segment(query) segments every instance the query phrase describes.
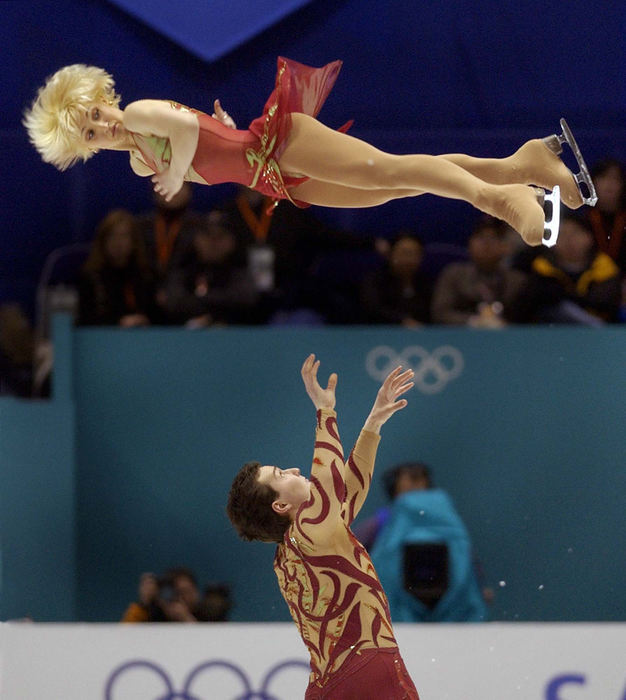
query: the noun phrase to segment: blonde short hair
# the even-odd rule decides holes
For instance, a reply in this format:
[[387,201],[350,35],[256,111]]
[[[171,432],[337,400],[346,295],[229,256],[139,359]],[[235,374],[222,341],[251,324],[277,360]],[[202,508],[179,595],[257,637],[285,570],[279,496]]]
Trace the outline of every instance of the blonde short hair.
[[74,64],[61,69],[48,78],[45,83],[39,90],[31,108],[24,113],[23,124],[28,132],[30,140],[45,161],[53,164],[60,170],[65,170],[82,158],[84,162],[98,151],[90,148],[80,137],[79,121],[89,103],[102,101],[113,106],[118,106],[121,98],[114,90],[114,81],[112,76],[103,69],[82,64]]

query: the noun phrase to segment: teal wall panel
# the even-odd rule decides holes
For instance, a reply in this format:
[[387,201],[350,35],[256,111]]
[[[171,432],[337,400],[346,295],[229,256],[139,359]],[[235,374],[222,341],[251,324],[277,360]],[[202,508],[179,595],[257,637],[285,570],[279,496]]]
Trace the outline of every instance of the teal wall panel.
[[[322,360],[321,377],[337,370],[339,426],[346,451],[350,448],[376,394],[378,383],[366,370],[368,355],[381,345],[414,358],[449,345],[462,355],[462,372],[433,394],[434,373],[422,377],[432,391],[412,391],[408,407],[384,427],[377,468],[379,472],[401,460],[423,459],[432,465],[437,483],[449,491],[467,523],[490,584],[497,589],[491,618],[509,620],[626,620],[626,604],[619,593],[626,583],[621,555],[626,542],[623,525],[625,385],[624,330],[512,329],[502,333],[432,328],[418,332],[390,329],[326,329],[232,329],[193,333],[176,329],[114,330],[83,329],[75,332],[75,382],[78,447],[78,561],[79,617],[90,620],[116,619],[133,595],[138,573],[178,564],[191,565],[203,581],[226,580],[233,583],[237,620],[283,620],[289,618],[271,572],[272,545],[239,543],[224,514],[227,491],[235,471],[248,459],[308,469],[312,453],[314,412],[301,384],[299,369],[303,358],[313,350]],[[362,516],[371,515],[385,500],[376,480]],[[441,360],[451,370],[451,355]]]
[[[289,615],[276,587],[272,568],[273,546],[239,542],[223,510],[232,476],[248,460],[310,468],[315,414],[298,376],[302,359],[313,350],[322,359],[321,378],[337,370],[339,426],[345,450],[349,450],[375,396],[386,355],[414,363],[421,386],[409,393],[409,406],[384,426],[377,464],[377,474],[399,461],[422,459],[432,466],[437,484],[449,491],[467,524],[490,585],[497,591],[490,618],[500,620],[626,620],[624,501],[626,482],[623,426],[626,419],[624,329],[512,329],[490,332],[431,328],[416,332],[389,328],[229,329],[193,332],[176,329],[74,329],[62,318],[54,326],[58,362],[52,402],[0,401],[0,509],[1,565],[0,616],[4,619],[28,614],[39,620],[117,620],[134,595],[139,573],[181,564],[194,568],[202,582],[227,581],[233,585],[236,620],[287,620]],[[367,517],[385,502],[379,479],[375,479],[361,517]]]
[[73,404],[65,402],[32,402],[3,398],[0,402],[0,522],[1,562],[0,619],[13,619],[28,616],[37,621],[71,621],[75,619],[75,585],[74,420]]

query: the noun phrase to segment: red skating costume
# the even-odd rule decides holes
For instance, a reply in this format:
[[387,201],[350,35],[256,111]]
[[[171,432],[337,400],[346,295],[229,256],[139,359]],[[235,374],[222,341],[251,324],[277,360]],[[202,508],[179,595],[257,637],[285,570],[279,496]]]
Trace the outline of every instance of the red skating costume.
[[280,588],[311,657],[311,677],[305,700],[347,700],[355,697],[361,700],[419,700],[418,694],[404,666],[392,629],[387,600],[367,552],[350,531],[350,525],[365,500],[370,485],[379,436],[369,431],[362,431],[346,463],[337,430],[336,413],[331,409],[318,410],[315,447],[311,476],[311,497],[300,508],[282,543],[277,548],[274,565]]
[[[263,114],[252,122],[247,130],[231,129],[203,112],[170,101],[172,108],[190,111],[196,114],[199,122],[199,141],[190,167],[209,184],[232,182],[248,186],[276,200],[288,199],[298,206],[307,207],[306,203],[292,200],[286,189],[302,183],[309,178],[283,176],[277,162],[286,144],[286,139],[291,127],[291,113],[300,112],[313,116],[317,115],[333,86],[342,64],[339,60],[320,68],[313,68],[279,56],[275,87],[266,103]],[[145,164],[156,172],[161,172],[170,163],[171,149],[168,138],[133,133],[133,138]],[[349,127],[349,123],[339,129],[343,132]],[[186,179],[191,179],[188,172]]]

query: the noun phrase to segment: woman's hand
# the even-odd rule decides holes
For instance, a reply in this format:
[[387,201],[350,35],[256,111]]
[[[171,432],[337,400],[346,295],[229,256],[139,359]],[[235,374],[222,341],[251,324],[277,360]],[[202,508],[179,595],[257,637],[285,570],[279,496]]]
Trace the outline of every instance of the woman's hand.
[[414,386],[413,378],[414,372],[410,369],[403,372],[401,367],[397,367],[387,376],[379,390],[375,401],[371,411],[364,425],[364,429],[372,432],[379,433],[381,426],[397,411],[405,407],[408,402],[404,399],[398,400],[399,397]]
[[236,129],[236,124],[232,118],[222,107],[218,98],[214,103],[214,112],[211,116],[229,128]]
[[159,173],[155,174],[151,179],[154,186],[154,190],[168,202],[179,192],[183,185],[184,179],[183,177],[178,175],[169,167]]
[[128,105],[124,111],[124,125],[128,130],[141,134],[169,138],[171,149],[170,167],[150,177],[155,191],[168,202],[181,189],[184,178],[192,164],[198,143],[199,131],[199,124],[197,116],[193,111],[173,108],[173,103],[159,100],[139,100]]
[[329,378],[327,389],[322,389],[317,380],[317,372],[321,362],[315,360],[315,354],[310,354],[302,365],[301,373],[306,390],[316,409],[334,409],[336,400],[335,397],[335,390],[337,382],[337,373],[332,373]]

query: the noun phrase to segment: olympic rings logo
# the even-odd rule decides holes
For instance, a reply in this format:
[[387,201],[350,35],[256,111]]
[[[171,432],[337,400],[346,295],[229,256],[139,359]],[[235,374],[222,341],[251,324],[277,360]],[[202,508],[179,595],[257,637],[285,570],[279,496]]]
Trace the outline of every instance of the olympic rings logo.
[[381,345],[374,348],[367,354],[365,362],[366,370],[371,377],[378,382],[382,382],[391,370],[400,365],[404,368],[411,368],[414,372],[414,380],[416,388],[424,394],[435,394],[441,392],[449,382],[459,377],[464,368],[464,359],[462,353],[456,348],[448,345],[439,347],[431,352],[418,345],[408,346],[398,353],[393,347]]
[[[145,698],[141,700],[209,700],[208,696],[198,695],[191,690],[199,675],[218,669],[222,671],[221,678],[224,671],[234,676],[243,689],[243,693],[239,693],[227,700],[287,700],[269,692],[269,686],[277,675],[289,667],[302,668],[308,673],[310,669],[306,662],[299,660],[290,660],[282,662],[272,668],[266,673],[259,691],[253,690],[251,683],[246,674],[236,665],[226,660],[213,660],[201,663],[189,672],[180,691],[176,690],[167,672],[154,662],[139,659],[127,662],[115,669],[107,681],[104,694],[105,700],[116,700],[120,695],[113,696],[114,689],[119,687],[118,682],[120,678],[135,670],[149,671],[151,675],[157,674],[155,680],[161,679],[165,692]],[[218,700],[214,694],[211,693],[210,700]],[[133,692],[133,700],[139,697]]]

